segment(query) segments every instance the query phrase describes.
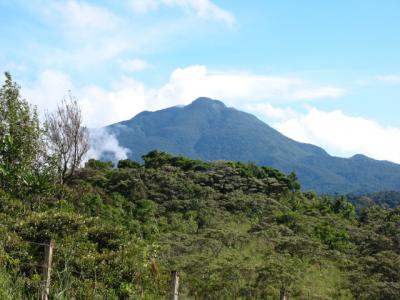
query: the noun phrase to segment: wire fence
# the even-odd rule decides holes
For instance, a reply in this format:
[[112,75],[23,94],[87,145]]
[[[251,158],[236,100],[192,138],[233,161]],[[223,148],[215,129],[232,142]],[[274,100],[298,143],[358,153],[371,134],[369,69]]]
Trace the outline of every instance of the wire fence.
[[[37,294],[39,299],[49,299],[49,294],[47,294],[47,298],[43,298],[43,296],[50,288],[50,276],[54,276],[59,277],[62,273],[66,271],[65,267],[52,262],[53,249],[56,249],[55,245],[53,241],[47,242],[49,243],[24,240],[20,240],[17,242],[25,243],[43,248],[43,259],[36,257],[29,257],[33,260],[37,260],[32,262],[22,261],[16,261],[14,266],[19,268],[23,267],[30,268],[37,271],[41,270],[42,275],[40,281],[37,281]],[[171,283],[176,287],[173,287],[173,299],[178,299],[179,276],[179,272],[174,272],[175,276],[171,278]],[[73,267],[68,269],[68,272],[83,279],[88,277],[88,272],[81,272]],[[16,243],[4,243],[4,241],[0,241],[0,247],[15,247]],[[22,254],[27,254],[27,252],[21,251],[12,251],[13,256],[18,253]],[[95,282],[97,275],[97,267],[95,267]],[[24,260],[29,259],[25,257]],[[64,293],[67,290],[63,290]],[[19,270],[25,269],[23,268]]]

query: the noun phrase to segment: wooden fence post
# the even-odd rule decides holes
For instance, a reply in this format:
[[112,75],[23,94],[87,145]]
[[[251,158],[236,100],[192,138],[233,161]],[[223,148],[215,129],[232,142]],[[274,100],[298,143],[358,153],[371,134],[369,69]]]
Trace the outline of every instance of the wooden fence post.
[[287,300],[287,297],[286,290],[283,286],[280,290],[280,300]]
[[180,273],[177,271],[172,271],[171,274],[171,300],[178,300],[179,296],[179,283]]
[[50,291],[50,285],[51,271],[53,254],[54,246],[54,242],[52,239],[49,244],[45,246],[45,257],[43,265],[43,278],[41,296],[41,300],[47,300],[49,299]]

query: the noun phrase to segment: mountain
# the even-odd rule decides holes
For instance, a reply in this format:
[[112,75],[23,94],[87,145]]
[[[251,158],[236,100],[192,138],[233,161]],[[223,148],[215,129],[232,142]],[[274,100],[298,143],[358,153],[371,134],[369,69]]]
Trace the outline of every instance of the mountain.
[[295,171],[304,189],[314,190],[320,193],[370,193],[383,190],[389,190],[400,191],[400,165],[385,161],[377,161],[362,155],[356,155],[349,159],[330,156],[326,151],[316,146],[297,142],[285,136],[250,114],[226,106],[221,101],[204,98],[199,98],[189,105],[182,107],[173,107],[153,112],[144,111],[131,119],[108,126],[107,130],[115,135],[121,145],[131,151],[131,158],[135,160],[141,160],[141,156],[155,149],[203,160],[231,160],[249,162],[273,167],[288,173]]

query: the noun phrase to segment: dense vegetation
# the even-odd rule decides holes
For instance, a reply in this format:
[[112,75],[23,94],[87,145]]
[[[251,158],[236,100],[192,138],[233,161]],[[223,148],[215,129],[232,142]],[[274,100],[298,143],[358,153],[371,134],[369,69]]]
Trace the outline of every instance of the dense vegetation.
[[301,193],[293,177],[287,177],[276,170],[229,162],[205,163],[153,152],[144,157],[145,165],[140,165],[131,161],[121,161],[116,169],[109,163],[90,160],[68,185],[50,192],[36,200],[18,199],[3,191],[0,196],[1,232],[0,258],[3,266],[0,287],[5,298],[13,299],[19,294],[21,298],[36,295],[39,288],[43,250],[41,246],[33,243],[43,243],[53,238],[56,242],[52,295],[61,299],[126,298],[160,299],[168,295],[169,272],[176,269],[182,272],[181,294],[190,299],[276,299],[283,288],[294,299],[397,299],[400,292],[400,239],[399,235],[400,211],[374,207],[367,210],[357,219],[352,205],[343,198],[332,199],[315,197],[314,193]]
[[380,192],[367,194],[365,195],[359,195],[351,194],[347,195],[348,200],[352,202],[359,211],[366,207],[370,207],[376,205],[382,206],[390,208],[394,208],[400,205],[400,192],[392,191],[382,191]]
[[276,299],[285,294],[292,299],[397,299],[400,294],[400,209],[388,209],[375,206],[365,209],[358,217],[353,206],[343,197],[318,197],[312,192],[302,192],[295,174],[285,175],[276,169],[237,162],[221,161],[208,162],[173,156],[163,152],[153,151],[143,157],[143,164],[128,160],[120,161],[115,167],[109,162],[90,160],[65,181],[59,181],[53,159],[47,155],[41,141],[43,131],[32,108],[18,96],[18,88],[8,76],[5,86],[0,91],[1,110],[0,179],[0,299],[36,299],[40,289],[44,245],[52,239],[55,243],[51,292],[52,299],[166,299],[169,295],[170,272],[178,269],[181,273],[180,291],[183,299]]

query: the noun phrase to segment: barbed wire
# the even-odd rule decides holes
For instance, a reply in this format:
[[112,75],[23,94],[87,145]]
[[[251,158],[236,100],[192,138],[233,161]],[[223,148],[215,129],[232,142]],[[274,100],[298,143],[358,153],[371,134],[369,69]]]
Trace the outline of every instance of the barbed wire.
[[[32,242],[34,241],[32,241],[23,240],[20,242],[24,242],[30,244],[44,246],[50,246],[50,243]],[[5,243],[0,241],[0,245],[3,247],[8,245],[9,246],[14,246],[14,245],[9,243]]]
[[42,268],[48,265],[33,263],[20,262],[16,265],[25,266],[35,267]]
[[24,242],[31,244],[45,246],[50,246],[50,243],[43,243],[28,241],[24,240]]

